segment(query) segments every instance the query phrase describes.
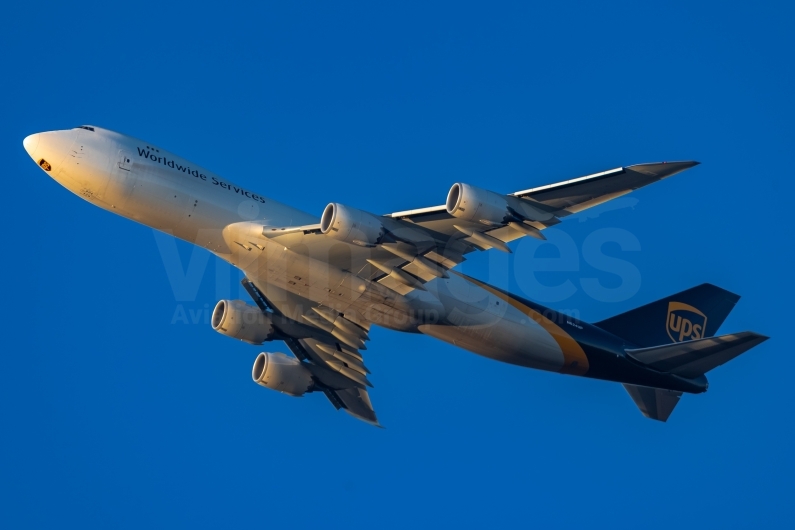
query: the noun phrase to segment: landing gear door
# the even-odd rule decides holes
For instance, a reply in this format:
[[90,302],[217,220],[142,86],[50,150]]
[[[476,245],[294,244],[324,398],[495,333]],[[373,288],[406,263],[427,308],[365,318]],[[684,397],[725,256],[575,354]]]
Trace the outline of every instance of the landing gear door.
[[120,150],[118,156],[118,167],[123,170],[127,171],[131,170],[132,163],[132,159],[129,153],[123,150]]

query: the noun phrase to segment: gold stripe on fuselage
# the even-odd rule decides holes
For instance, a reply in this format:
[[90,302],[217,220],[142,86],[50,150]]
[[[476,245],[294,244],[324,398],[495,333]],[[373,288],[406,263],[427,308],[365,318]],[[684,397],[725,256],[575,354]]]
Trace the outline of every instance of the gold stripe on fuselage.
[[564,356],[564,366],[558,371],[561,373],[575,375],[584,375],[589,370],[589,361],[581,345],[563,329],[552,321],[540,313],[516,299],[500,291],[489,285],[467,276],[462,275],[468,280],[509,304],[536,322],[553,337],[559,346]]

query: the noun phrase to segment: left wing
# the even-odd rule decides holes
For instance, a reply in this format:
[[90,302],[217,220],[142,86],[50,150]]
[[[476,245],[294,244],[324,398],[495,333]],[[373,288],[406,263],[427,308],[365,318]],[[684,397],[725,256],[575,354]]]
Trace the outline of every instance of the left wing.
[[[390,290],[405,295],[417,289],[422,290],[425,283],[439,277],[447,277],[447,270],[464,261],[466,254],[475,250],[495,249],[511,253],[508,243],[523,236],[545,239],[542,230],[559,223],[565,217],[608,201],[697,165],[694,161],[642,164],[618,168],[549,185],[541,186],[503,195],[459,183],[454,185],[444,205],[377,216],[335,204],[330,205],[351,214],[352,235],[347,239],[334,232],[335,226],[324,232],[322,223],[293,227],[272,227],[252,222],[236,223],[225,228],[226,237],[253,255],[264,249],[263,240],[271,240],[299,255],[319,259],[363,279],[378,283]],[[372,240],[366,241],[356,238],[367,236],[367,227],[375,227],[369,235],[378,235]]]
[[695,161],[640,164],[618,168],[548,185],[541,186],[511,193],[506,198],[517,198],[510,206],[515,212],[515,218],[499,223],[476,217],[466,222],[449,214],[450,204],[438,206],[392,213],[388,217],[408,222],[434,232],[468,244],[471,249],[496,249],[510,252],[506,243],[526,235],[545,240],[540,231],[561,222],[562,218],[598,205],[697,165]]
[[[244,279],[241,283],[262,311],[271,312],[278,317],[272,321],[280,337],[292,352],[311,372],[317,388],[322,391],[337,409],[342,408],[352,416],[380,427],[366,388],[373,387],[367,376],[370,372],[364,364],[360,349],[366,349],[363,342],[369,339],[366,329],[354,323],[329,308],[324,308],[314,305],[306,312],[302,311],[305,305],[284,303],[278,306],[266,298],[262,291],[250,280]],[[298,316],[295,312],[300,313],[301,323],[284,315]]]

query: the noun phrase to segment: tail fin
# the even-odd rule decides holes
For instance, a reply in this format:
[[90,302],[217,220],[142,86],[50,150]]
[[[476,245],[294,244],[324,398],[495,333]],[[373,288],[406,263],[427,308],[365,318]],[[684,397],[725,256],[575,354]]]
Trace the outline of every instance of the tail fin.
[[648,347],[693,340],[714,336],[720,326],[734,307],[740,296],[710,284],[706,283],[596,323],[595,325],[640,347]]
[[[716,332],[739,300],[739,296],[710,284],[704,284],[601,321],[595,325],[638,346],[638,348],[625,350],[631,357],[657,371],[670,373],[689,379],[696,378],[729,361],[753,347],[765,341],[767,337],[751,332],[745,332],[715,337]],[[682,392],[628,384],[623,384],[625,388],[645,417],[665,422],[679,401]]]
[[624,387],[645,417],[665,422],[679,401],[682,392],[668,390],[628,384],[623,384]]

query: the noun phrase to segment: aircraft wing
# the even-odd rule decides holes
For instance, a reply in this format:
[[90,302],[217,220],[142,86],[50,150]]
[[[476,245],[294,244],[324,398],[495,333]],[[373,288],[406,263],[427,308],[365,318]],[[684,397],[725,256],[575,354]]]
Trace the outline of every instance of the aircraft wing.
[[284,341],[296,357],[311,364],[310,370],[317,380],[324,384],[323,392],[335,408],[344,410],[353,416],[376,426],[380,426],[366,387],[372,386],[365,374],[370,372],[364,365],[359,351],[350,349],[331,336],[330,340],[304,339]]
[[386,231],[384,241],[376,245],[347,243],[322,234],[320,224],[291,227],[274,227],[248,222],[227,226],[228,237],[247,252],[256,253],[264,239],[271,240],[301,256],[317,259],[343,270],[353,272],[357,277],[379,283],[387,289],[405,295],[437,277],[447,277],[447,270],[465,260],[465,254],[477,250],[497,249],[510,253],[507,243],[524,236],[546,239],[541,232],[546,228],[558,224],[565,217],[608,201],[697,165],[694,161],[642,164],[622,167],[553,184],[528,189],[502,196],[509,204],[513,217],[498,223],[476,219],[467,221],[449,214],[445,205],[398,212],[378,217]]
[[448,214],[445,205],[391,213],[389,217],[402,220],[468,244],[471,248],[496,248],[505,250],[504,244],[525,235],[529,235],[542,239],[541,230],[559,223],[562,218],[598,205],[697,165],[696,161],[684,161],[641,164],[617,168],[569,180],[519,191],[509,194],[522,200],[529,217],[535,218],[521,224],[490,226],[475,222],[466,223]]
[[380,426],[367,391],[372,385],[367,376],[371,371],[365,366],[360,350],[366,350],[364,342],[369,339],[366,329],[352,322],[328,307],[323,307],[317,304],[292,303],[298,299],[288,299],[277,304],[267,298],[254,282],[244,278],[242,283],[261,310],[272,313],[278,317],[272,321],[284,343],[298,359],[303,362],[312,374],[316,384],[324,393],[335,408],[344,410],[353,416],[376,426]]

